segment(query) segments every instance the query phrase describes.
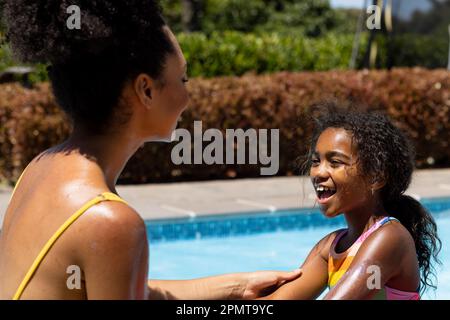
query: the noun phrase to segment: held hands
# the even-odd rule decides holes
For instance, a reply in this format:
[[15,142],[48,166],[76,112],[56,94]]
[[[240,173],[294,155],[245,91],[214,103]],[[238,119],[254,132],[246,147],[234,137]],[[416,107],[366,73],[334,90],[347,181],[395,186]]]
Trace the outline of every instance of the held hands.
[[298,269],[289,272],[279,271],[263,271],[244,273],[240,274],[243,276],[243,290],[242,299],[253,299],[266,296],[278,289],[281,286],[287,282],[297,279],[302,273],[302,269]]

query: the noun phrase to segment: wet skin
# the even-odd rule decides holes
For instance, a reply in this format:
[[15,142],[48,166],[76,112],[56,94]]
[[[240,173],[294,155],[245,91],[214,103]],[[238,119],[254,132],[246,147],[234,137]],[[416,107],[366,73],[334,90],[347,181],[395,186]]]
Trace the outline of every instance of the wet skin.
[[[341,128],[328,128],[319,136],[311,161],[310,175],[313,186],[324,186],[334,191],[323,196],[318,193],[316,198],[325,217],[332,218],[344,213],[348,231],[339,241],[336,247],[336,252],[342,252],[350,248],[360,235],[366,231],[382,217],[390,214],[384,210],[379,197],[379,191],[384,185],[383,181],[374,182],[361,171],[358,159],[356,146],[352,143],[351,133]],[[367,267],[374,265],[379,266],[381,270],[381,284],[400,290],[414,292],[418,287],[420,279],[414,242],[409,232],[399,222],[389,222],[369,236],[361,246],[348,271],[335,286],[326,294],[325,299],[371,299],[378,291],[367,287],[367,281],[371,274],[367,272]],[[326,236],[315,245],[302,265],[303,274],[301,278],[285,285],[268,297],[268,299],[316,299],[327,286],[328,278],[328,258],[331,245],[339,230]]]
[[[85,203],[103,192],[114,192],[117,179],[129,159],[146,141],[168,141],[183,110],[188,106],[188,92],[186,86],[186,61],[172,31],[165,29],[176,51],[167,56],[162,79],[152,79],[148,74],[141,74],[126,83],[122,93],[120,108],[128,108],[132,115],[127,123],[113,128],[108,133],[101,135],[91,135],[76,124],[70,138],[61,144],[45,151],[30,163],[7,209],[0,235],[0,299],[11,299],[32,263],[46,242],[63,223]],[[50,250],[23,293],[21,299],[197,299],[256,298],[266,287],[276,287],[299,276],[300,272],[266,272],[240,273],[183,281],[148,280],[148,245],[145,223],[133,208],[123,203],[109,201],[93,206],[69,227]],[[68,277],[67,268],[73,264],[81,268],[81,289],[70,290],[66,284]]]

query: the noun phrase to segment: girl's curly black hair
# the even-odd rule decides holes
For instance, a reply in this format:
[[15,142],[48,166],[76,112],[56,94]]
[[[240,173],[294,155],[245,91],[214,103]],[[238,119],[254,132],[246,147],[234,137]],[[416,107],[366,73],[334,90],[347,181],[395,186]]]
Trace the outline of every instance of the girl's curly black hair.
[[320,134],[328,128],[342,128],[350,133],[358,154],[358,164],[362,173],[373,182],[383,178],[386,184],[381,190],[381,200],[386,211],[391,215],[399,219],[412,236],[414,240],[421,274],[421,289],[422,293],[428,287],[437,288],[430,279],[430,275],[435,277],[432,259],[439,264],[438,254],[441,248],[441,242],[437,234],[437,226],[431,214],[415,199],[404,194],[410,184],[414,167],[415,151],[411,142],[390,120],[387,116],[379,112],[366,110],[362,107],[348,107],[329,101],[312,107],[314,128],[310,143],[310,149],[303,168],[305,173],[310,171],[312,155]]
[[[116,121],[124,122],[129,113],[122,104],[119,108],[121,94],[125,82],[141,73],[146,73],[159,81],[167,54],[174,52],[173,45],[164,30],[165,22],[162,16],[160,6],[156,0],[129,0],[125,1],[105,0],[5,0],[4,9],[4,20],[7,25],[7,37],[17,58],[24,62],[49,64],[48,70],[54,94],[58,103],[75,124],[93,133],[105,133]],[[67,23],[74,12],[69,9],[74,5],[78,6],[80,13],[80,29],[69,29]]]

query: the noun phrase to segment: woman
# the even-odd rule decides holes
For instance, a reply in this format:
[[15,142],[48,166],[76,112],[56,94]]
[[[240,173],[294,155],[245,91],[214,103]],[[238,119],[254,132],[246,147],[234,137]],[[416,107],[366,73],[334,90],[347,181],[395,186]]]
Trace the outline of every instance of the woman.
[[367,299],[416,300],[427,286],[431,286],[432,260],[437,258],[440,247],[433,218],[419,202],[403,194],[410,184],[413,170],[414,154],[411,144],[401,132],[383,114],[347,111],[334,104],[325,105],[324,113],[316,119],[316,126],[306,164],[314,187],[321,210],[328,219],[344,214],[348,228],[332,232],[317,243],[311,251],[302,266],[303,273],[302,277],[285,285],[272,294],[266,299],[315,299],[328,287],[329,291],[324,299]]
[[[67,28],[67,8],[77,1],[38,1],[30,5],[28,1],[6,0],[5,11],[9,40],[18,57],[25,62],[50,63],[49,74],[56,99],[73,122],[73,132],[68,140],[40,154],[27,167],[16,186],[5,216],[0,241],[0,299],[201,299],[254,298],[261,295],[264,289],[278,286],[299,276],[300,272],[266,272],[233,274],[186,281],[147,281],[148,261],[148,249],[145,224],[136,211],[119,197],[115,189],[116,182],[127,161],[146,141],[169,140],[180,115],[188,103],[186,62],[174,36],[165,24],[155,1],[147,0],[121,1],[89,1],[80,6],[81,30]],[[81,270],[81,288],[69,289],[67,270]]]

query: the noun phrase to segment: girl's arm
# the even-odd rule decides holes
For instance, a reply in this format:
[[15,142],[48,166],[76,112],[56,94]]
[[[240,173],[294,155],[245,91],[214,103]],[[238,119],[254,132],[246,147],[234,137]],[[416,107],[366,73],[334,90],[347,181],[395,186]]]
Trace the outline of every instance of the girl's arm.
[[301,270],[298,269],[291,272],[267,271],[229,274],[190,280],[148,280],[149,293],[148,297],[152,300],[162,299],[169,300],[175,299],[188,300],[213,300],[236,299],[253,299],[259,297],[268,289],[273,291],[281,285],[297,278],[301,275]]
[[328,256],[330,245],[337,233],[338,232],[333,232],[325,237],[316,244],[311,251],[302,266],[302,276],[294,281],[286,284],[281,287],[276,291],[263,299],[278,300],[296,300],[315,299],[323,292],[327,285],[328,279]]

